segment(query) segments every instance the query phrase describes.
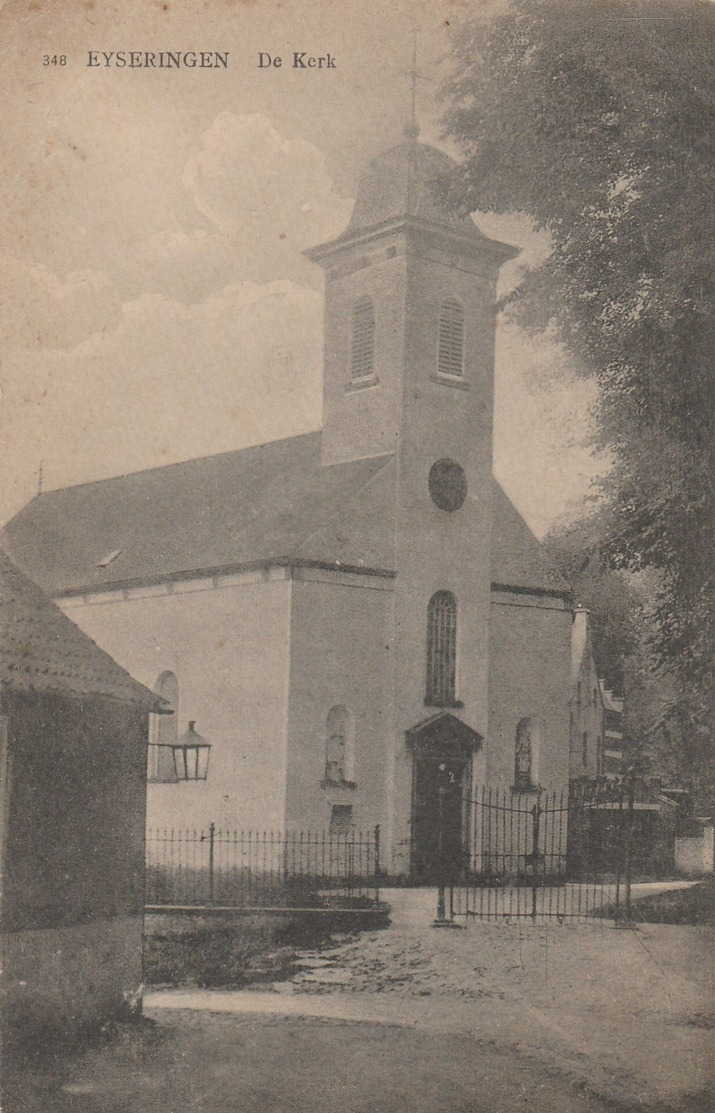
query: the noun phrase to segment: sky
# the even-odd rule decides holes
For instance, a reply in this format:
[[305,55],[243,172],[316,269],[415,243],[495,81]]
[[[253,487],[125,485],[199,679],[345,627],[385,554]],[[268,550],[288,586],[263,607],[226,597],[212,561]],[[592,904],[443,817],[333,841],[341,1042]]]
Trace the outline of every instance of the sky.
[[[418,28],[418,114],[422,139],[460,156],[441,136],[439,88],[451,64],[450,36],[463,19],[486,16],[495,0],[338,0],[122,0],[6,0],[0,7],[0,102],[3,106],[0,197],[5,219],[0,235],[0,521],[17,512],[38,490],[71,485],[305,432],[321,425],[323,272],[303,256],[304,249],[339,234],[348,222],[360,172],[376,153],[399,141],[410,109],[411,30]],[[591,384],[571,376],[566,355],[550,339],[533,340],[505,321],[497,330],[494,467],[498,477],[537,535],[582,501],[600,467],[589,450]],[[154,51],[228,51],[228,67],[166,70],[87,65],[89,52]],[[474,214],[482,230],[523,249],[502,271],[501,293],[549,249],[524,215]],[[303,70],[290,66],[293,51],[333,58],[335,67]],[[258,67],[260,52],[284,58],[282,67]]]

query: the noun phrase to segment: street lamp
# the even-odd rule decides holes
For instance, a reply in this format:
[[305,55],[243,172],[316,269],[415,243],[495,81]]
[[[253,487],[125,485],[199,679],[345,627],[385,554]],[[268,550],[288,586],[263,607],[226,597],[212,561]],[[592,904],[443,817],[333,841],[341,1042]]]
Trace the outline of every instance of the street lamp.
[[211,745],[200,735],[195,730],[195,721],[190,721],[188,729],[178,742],[172,745],[173,754],[176,777],[178,781],[190,781],[207,780],[207,775]]

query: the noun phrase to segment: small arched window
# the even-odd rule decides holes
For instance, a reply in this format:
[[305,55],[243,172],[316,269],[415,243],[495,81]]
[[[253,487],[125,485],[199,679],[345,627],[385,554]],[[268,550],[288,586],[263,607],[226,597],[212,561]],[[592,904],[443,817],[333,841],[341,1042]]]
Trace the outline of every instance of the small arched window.
[[332,708],[328,714],[326,724],[325,767],[325,782],[334,785],[352,783],[353,777],[354,745],[354,722],[351,711],[339,705]]
[[433,706],[453,706],[456,700],[457,603],[455,596],[449,591],[439,591],[431,597],[428,608],[426,703]]
[[368,378],[374,376],[374,343],[375,321],[373,302],[369,297],[363,296],[354,304],[352,319],[351,350],[351,379],[355,380]]
[[455,299],[447,299],[440,305],[438,327],[438,374],[452,377],[463,377],[464,371],[464,310],[460,302]]
[[156,694],[166,701],[174,714],[154,714],[150,716],[150,730],[148,754],[147,779],[153,783],[173,783],[177,781],[172,747],[178,742],[179,683],[175,673],[166,670],[159,677],[153,689]]
[[515,745],[515,761],[514,788],[518,791],[529,791],[533,786],[534,781],[533,772],[535,755],[534,750],[535,736],[533,719],[527,717],[520,720],[517,726]]

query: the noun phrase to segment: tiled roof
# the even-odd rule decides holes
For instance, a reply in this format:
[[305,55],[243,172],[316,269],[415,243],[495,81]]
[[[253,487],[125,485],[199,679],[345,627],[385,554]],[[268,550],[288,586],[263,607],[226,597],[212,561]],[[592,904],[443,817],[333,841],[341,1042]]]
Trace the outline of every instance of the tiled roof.
[[[303,562],[391,574],[395,568],[392,486],[395,480],[394,457],[386,455],[322,467],[320,432],[43,494],[32,500],[4,529],[3,543],[14,560],[53,597],[115,584],[124,585],[253,566]],[[538,542],[499,486],[496,486],[492,579],[519,588],[565,593],[569,586],[546,560]]]
[[0,550],[0,686],[15,692],[29,691],[82,696],[99,695],[149,711],[159,709],[164,702],[135,680],[85,634]]
[[166,578],[205,571],[298,560],[322,559],[367,568],[393,568],[393,557],[387,536],[378,543],[361,535],[348,510],[390,459],[385,456],[321,468],[321,434],[315,433],[43,494],[35,498],[6,526],[3,543],[13,557],[49,594],[56,596],[79,589],[97,589],[107,584]]

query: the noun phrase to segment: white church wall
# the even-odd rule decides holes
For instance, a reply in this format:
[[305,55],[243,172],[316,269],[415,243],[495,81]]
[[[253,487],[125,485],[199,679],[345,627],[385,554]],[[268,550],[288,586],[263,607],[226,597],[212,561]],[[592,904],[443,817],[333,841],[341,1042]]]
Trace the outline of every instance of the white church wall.
[[151,688],[161,673],[171,669],[179,680],[178,734],[182,735],[191,719],[196,721],[196,730],[212,744],[207,782],[148,785],[147,827],[201,828],[213,821],[218,828],[282,829],[284,819],[291,582],[282,570],[277,580],[261,573],[218,580],[189,581],[162,588],[132,589],[126,598],[117,592],[94,596],[91,604],[63,601],[63,607],[75,622],[134,676]]
[[492,601],[490,631],[490,716],[487,746],[487,783],[508,787],[514,784],[517,728],[522,720],[530,719],[533,725],[533,781],[547,790],[567,786],[569,773],[569,721],[571,612],[564,603],[549,597],[527,596],[500,592],[498,600]]
[[[380,822],[386,840],[387,798],[390,782],[388,765],[392,735],[388,639],[386,629],[393,581],[377,577],[342,576],[306,569],[295,573],[292,607],[288,764],[287,827],[297,829],[328,829],[333,805],[351,806],[354,828],[367,832]],[[335,707],[344,707],[354,722],[354,755],[348,757],[344,779],[355,785],[332,783],[326,776],[326,729],[329,712]]]

